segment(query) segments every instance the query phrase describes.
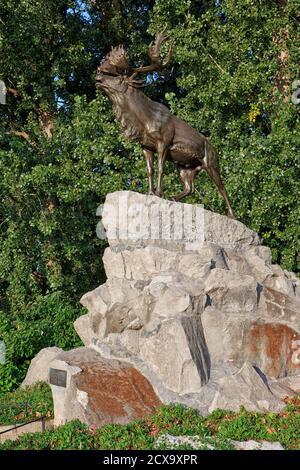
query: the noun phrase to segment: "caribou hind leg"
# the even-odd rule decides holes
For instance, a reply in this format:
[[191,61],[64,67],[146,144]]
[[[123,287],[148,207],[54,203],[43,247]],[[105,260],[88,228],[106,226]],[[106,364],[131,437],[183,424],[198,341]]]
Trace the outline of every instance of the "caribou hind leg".
[[204,170],[206,170],[209,175],[216,185],[220,194],[221,194],[224,200],[227,207],[228,212],[227,213],[228,217],[235,219],[235,215],[230,203],[228,195],[226,190],[221,179],[219,167],[218,156],[215,150],[207,140],[205,140],[205,156],[202,162],[202,166]]
[[236,218],[233,210],[230,203],[228,195],[226,189],[223,184],[221,178],[219,171],[219,169],[211,166],[206,166],[205,169],[209,175],[215,183],[217,187],[219,192],[222,196],[224,200],[228,210],[228,217],[235,219]]
[[180,178],[184,186],[184,190],[171,198],[171,200],[176,201],[178,201],[187,196],[193,193],[195,189],[194,182],[196,176],[199,170],[195,169],[181,168],[179,172]]

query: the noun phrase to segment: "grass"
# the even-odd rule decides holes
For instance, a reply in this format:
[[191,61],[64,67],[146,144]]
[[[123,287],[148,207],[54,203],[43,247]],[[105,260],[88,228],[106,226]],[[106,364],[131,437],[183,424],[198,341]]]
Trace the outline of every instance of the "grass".
[[[8,393],[0,397],[0,425],[7,425],[27,422],[41,416],[45,416],[48,418],[53,418],[53,405],[51,387],[45,383],[41,382],[29,387],[20,388],[13,392]],[[27,410],[26,407],[26,402],[27,404]]]
[[[242,408],[238,414],[229,411],[217,410],[207,417],[202,417],[194,410],[178,405],[165,405],[156,410],[152,415],[140,420],[136,420],[127,425],[109,424],[97,429],[91,428],[78,421],[73,421],[53,430],[49,430],[44,433],[29,433],[22,436],[17,441],[6,441],[0,445],[0,450],[12,449],[17,450],[26,449],[35,450],[52,449],[63,450],[68,449],[129,450],[158,448],[155,444],[157,438],[163,434],[193,436],[197,435],[202,444],[199,449],[212,444],[215,449],[233,449],[231,440],[241,441],[251,439],[256,440],[279,441],[287,449],[300,449],[300,396],[288,400],[285,409],[279,414],[263,414],[248,412]],[[189,444],[184,444],[177,449],[190,449]],[[168,449],[167,444],[161,444],[159,449]]]

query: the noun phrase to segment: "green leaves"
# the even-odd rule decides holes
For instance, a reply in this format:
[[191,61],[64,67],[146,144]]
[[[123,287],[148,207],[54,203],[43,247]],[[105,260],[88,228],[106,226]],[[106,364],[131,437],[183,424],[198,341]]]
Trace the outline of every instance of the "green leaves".
[[[299,130],[299,112],[285,95],[280,83],[283,77],[295,77],[297,62],[295,51],[299,49],[299,24],[292,19],[291,11],[295,12],[291,5],[281,6],[274,2],[264,2],[223,0],[218,8],[204,1],[200,10],[195,11],[195,3],[184,0],[176,2],[176,8],[167,8],[165,1],[156,0],[151,20],[151,32],[159,29],[162,24],[168,24],[175,46],[175,61],[177,73],[176,85],[185,89],[184,99],[172,90],[167,91],[165,98],[172,111],[198,129],[207,131],[214,146],[219,150],[222,174],[231,199],[239,219],[250,227],[258,231],[263,241],[273,249],[273,260],[289,270],[300,272],[298,254],[300,250],[300,239],[298,227],[299,213],[299,153],[300,149]],[[204,174],[200,174],[196,186],[204,196],[200,201],[199,194],[189,198],[190,202],[203,202],[207,209],[224,212],[223,204],[213,184]],[[282,63],[280,57],[287,57]]]
[[0,396],[0,425],[10,425],[27,422],[41,416],[45,416],[49,418],[53,417],[53,403],[51,389],[49,385],[43,382],[39,382],[31,386],[20,388],[14,392],[8,393],[3,396]]
[[[126,29],[120,30],[123,14],[112,16],[112,6],[85,5],[91,16],[89,22],[79,13],[77,1],[59,1],[39,2],[39,8],[30,1],[3,0],[0,10],[1,57],[0,61],[1,77],[13,91],[7,98],[7,106],[0,106],[0,300],[0,337],[6,340],[7,352],[7,364],[0,367],[0,391],[12,389],[23,377],[30,360],[41,348],[53,344],[68,348],[75,346],[79,341],[73,327],[73,322],[81,312],[79,301],[82,294],[104,281],[104,274],[100,256],[105,244],[96,237],[96,210],[108,192],[131,186],[131,179],[145,178],[143,165],[136,171],[132,161],[139,154],[135,145],[125,142],[113,118],[109,101],[101,94],[95,99],[94,73],[99,61],[115,42],[127,36]],[[142,15],[136,1],[128,17],[134,27],[128,28],[136,36],[136,18]],[[106,10],[109,18],[104,27],[100,19]],[[138,30],[138,35],[145,34],[146,23],[141,23]],[[127,1],[125,8],[133,2]]]
[[[63,349],[68,349],[82,345],[74,329],[73,324],[77,317],[85,312],[79,305],[74,306],[64,293],[57,291],[43,296],[38,296],[35,301],[21,309],[18,304],[12,305],[17,313],[13,316],[8,314],[0,310],[0,336],[3,340],[6,346],[6,364],[0,366],[0,394],[13,388],[23,379],[31,359],[35,355],[44,347],[53,346],[57,346]],[[57,288],[53,279],[54,273],[50,276],[50,284],[53,283],[52,289]],[[59,273],[57,284],[60,284],[61,274]],[[14,296],[19,294],[15,286]]]
[[[248,412],[242,407],[238,413],[222,410],[216,410],[207,417],[200,416],[194,409],[190,409],[181,405],[163,405],[152,414],[143,419],[135,420],[126,425],[109,424],[96,429],[90,428],[76,420],[68,423],[53,430],[48,430],[44,433],[30,433],[22,435],[18,440],[5,442],[0,445],[0,450],[45,449],[62,450],[67,449],[120,450],[165,449],[176,448],[170,442],[161,440],[162,435],[181,436],[192,436],[195,444],[198,440],[198,449],[203,450],[208,450],[212,448],[216,450],[235,450],[232,441],[243,441],[250,440],[259,441],[280,442],[285,449],[295,450],[300,449],[300,432],[299,397],[293,397],[281,414],[269,413],[258,413]],[[43,383],[20,393],[19,391],[10,396],[18,400],[27,395],[33,404],[33,410],[52,410],[47,389]],[[182,444],[177,448],[184,449],[191,449],[190,444]],[[159,437],[161,445],[156,444]]]

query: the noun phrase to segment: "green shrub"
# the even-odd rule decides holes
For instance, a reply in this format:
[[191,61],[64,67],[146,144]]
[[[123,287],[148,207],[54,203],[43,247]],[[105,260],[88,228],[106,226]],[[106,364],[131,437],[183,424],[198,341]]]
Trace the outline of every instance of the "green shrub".
[[[300,420],[299,407],[300,399],[298,398],[294,403],[293,411],[289,405],[279,414],[272,413],[264,414],[247,412],[243,409],[238,413],[222,410],[217,410],[207,417],[202,417],[195,410],[179,405],[165,405],[157,409],[155,413],[142,419],[134,421],[127,425],[108,424],[97,429],[90,428],[76,420],[54,430],[49,430],[44,433],[33,433],[25,434],[15,441],[6,441],[0,445],[0,450],[15,449],[51,449],[55,450],[80,449],[116,450],[167,449],[169,445],[163,444],[157,446],[156,439],[163,434],[190,436],[197,436],[200,442],[199,449],[205,450],[212,446],[217,450],[234,449],[231,440],[243,441],[251,439],[257,441],[266,440],[271,442],[278,441],[287,449],[300,449]],[[190,444],[177,446],[181,449],[191,449]]]
[[53,403],[51,389],[49,385],[43,382],[28,386],[18,389],[13,392],[0,396],[0,425],[6,425],[27,422],[41,416],[45,416],[49,419],[53,417]]
[[75,420],[54,430],[49,430],[43,433],[28,433],[24,435],[16,441],[6,441],[0,445],[0,450],[24,450],[28,449],[33,450],[86,450],[94,448],[94,438],[93,434],[89,432],[87,426],[83,424],[79,421]]
[[24,378],[31,359],[44,347],[55,346],[67,349],[82,345],[80,340],[73,326],[75,319],[85,310],[79,306],[75,308],[71,302],[64,296],[62,292],[56,292],[43,296],[39,296],[36,301],[28,305],[14,320],[3,311],[0,311],[0,336],[4,341],[6,345],[6,363],[0,366],[0,395],[15,388]]

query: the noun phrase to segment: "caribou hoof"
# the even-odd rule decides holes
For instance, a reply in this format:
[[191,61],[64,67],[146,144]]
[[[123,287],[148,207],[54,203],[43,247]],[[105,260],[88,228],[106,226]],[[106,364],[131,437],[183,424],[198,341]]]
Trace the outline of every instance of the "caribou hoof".
[[161,198],[165,197],[164,196],[163,192],[161,191],[157,191],[156,190],[155,195]]

